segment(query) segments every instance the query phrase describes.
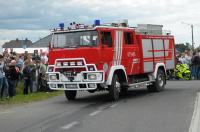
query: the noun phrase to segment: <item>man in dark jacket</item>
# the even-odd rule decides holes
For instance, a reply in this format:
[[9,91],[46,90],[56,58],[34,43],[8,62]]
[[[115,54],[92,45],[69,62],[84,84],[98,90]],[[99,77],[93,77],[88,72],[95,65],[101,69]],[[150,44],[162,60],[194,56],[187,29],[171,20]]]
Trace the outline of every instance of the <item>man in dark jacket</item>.
[[35,70],[35,69],[29,60],[26,60],[24,64],[23,74],[24,80],[24,89],[23,94],[26,94],[24,95],[28,94],[29,88],[30,86],[30,93],[34,92],[33,91],[33,74],[32,74]]
[[200,74],[200,58],[198,54],[197,55],[195,51],[193,54],[192,60],[191,58],[192,65],[192,69],[191,72],[192,70],[192,75],[194,78],[195,79],[200,79],[199,72]]
[[16,62],[15,60],[11,60],[11,62],[8,66],[6,70],[6,76],[8,81],[8,85],[9,97],[12,97],[16,95],[16,83],[19,76],[19,69],[16,68]]

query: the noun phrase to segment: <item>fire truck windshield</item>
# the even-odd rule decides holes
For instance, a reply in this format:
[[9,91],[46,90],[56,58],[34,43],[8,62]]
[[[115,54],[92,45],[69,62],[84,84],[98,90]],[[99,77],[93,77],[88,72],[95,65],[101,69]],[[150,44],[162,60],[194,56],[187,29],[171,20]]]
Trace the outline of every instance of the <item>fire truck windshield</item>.
[[53,35],[51,44],[52,43],[56,49],[56,47],[59,48],[65,48],[78,47],[97,46],[99,41],[98,40],[98,35],[97,31],[73,31],[75,32],[70,32],[54,33]]

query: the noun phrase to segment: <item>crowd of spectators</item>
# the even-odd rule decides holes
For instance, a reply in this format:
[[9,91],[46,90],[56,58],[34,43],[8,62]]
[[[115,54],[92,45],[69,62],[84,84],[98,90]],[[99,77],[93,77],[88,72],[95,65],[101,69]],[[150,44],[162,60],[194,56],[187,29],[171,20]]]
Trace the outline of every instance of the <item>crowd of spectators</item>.
[[187,64],[189,67],[191,74],[191,79],[196,79],[194,80],[200,79],[200,50],[195,50],[193,51],[186,51],[183,53],[178,54],[177,57],[177,63],[183,64]]
[[39,57],[39,55],[25,53],[23,54],[18,54],[16,53],[11,51],[10,53],[6,50],[1,54],[0,55],[0,96],[1,100],[7,99],[11,98],[16,95],[16,87],[18,87],[22,82],[23,84],[23,94],[26,95],[30,92],[31,93],[39,91],[47,91],[49,90],[46,84],[45,75],[47,66],[48,58],[45,53],[42,53]]

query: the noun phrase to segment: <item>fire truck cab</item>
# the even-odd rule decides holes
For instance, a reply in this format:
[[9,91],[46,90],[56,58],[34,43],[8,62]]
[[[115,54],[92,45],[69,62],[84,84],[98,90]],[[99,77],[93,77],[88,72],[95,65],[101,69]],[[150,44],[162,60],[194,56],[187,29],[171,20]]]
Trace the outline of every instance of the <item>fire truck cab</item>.
[[167,72],[175,67],[175,54],[174,37],[168,33],[163,36],[162,25],[140,24],[136,27],[129,27],[127,22],[121,23],[113,23],[104,25],[100,25],[99,20],[95,25],[89,26],[78,24],[73,25],[66,30],[62,26],[60,30],[54,30],[52,33],[52,39],[49,51],[49,65],[47,71],[49,87],[54,90],[64,90],[67,99],[72,100],[76,98],[77,91],[88,91],[92,93],[96,91],[107,90],[112,101],[118,100],[120,94],[125,95],[129,87],[147,86],[147,90],[158,92],[165,89]]

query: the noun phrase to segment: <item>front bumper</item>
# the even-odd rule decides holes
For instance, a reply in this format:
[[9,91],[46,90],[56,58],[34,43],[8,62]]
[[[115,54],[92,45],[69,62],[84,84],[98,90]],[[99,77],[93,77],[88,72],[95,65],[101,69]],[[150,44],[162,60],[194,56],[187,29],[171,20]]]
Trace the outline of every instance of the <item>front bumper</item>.
[[50,89],[55,90],[78,90],[76,91],[83,90],[93,90],[97,89],[97,83],[93,83],[89,82],[91,83],[85,82],[78,83],[76,82],[69,82],[71,83],[67,82],[48,82],[48,84],[50,88]]
[[[102,71],[89,71],[89,72],[84,71],[78,74],[79,75],[72,77],[74,78],[73,81],[59,72],[48,72],[48,80],[47,84],[48,84],[50,89],[55,90],[77,90],[75,91],[84,90],[93,90],[97,89],[97,84],[103,84],[105,79],[104,78],[104,72]],[[96,80],[89,80],[84,78],[84,74],[89,74],[87,75],[96,74],[99,76],[102,75],[102,79],[99,79],[99,77],[96,78]],[[54,75],[54,77],[50,77],[53,75]],[[56,80],[51,80],[53,78]]]

